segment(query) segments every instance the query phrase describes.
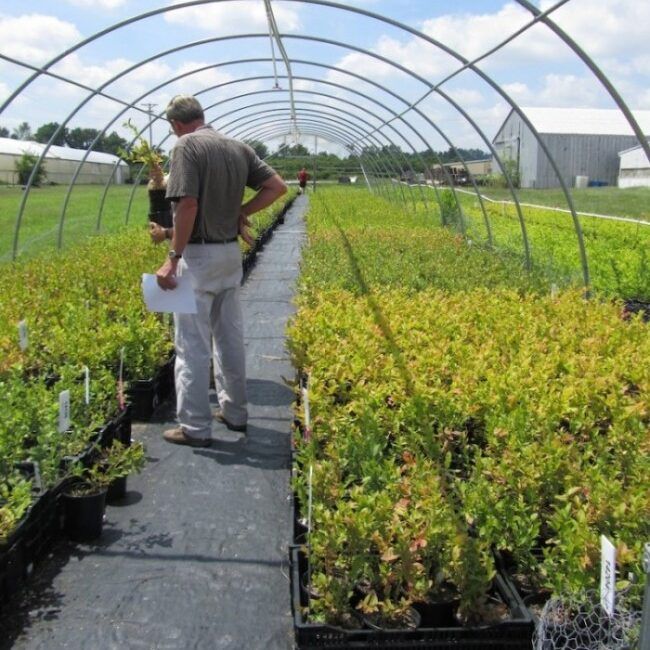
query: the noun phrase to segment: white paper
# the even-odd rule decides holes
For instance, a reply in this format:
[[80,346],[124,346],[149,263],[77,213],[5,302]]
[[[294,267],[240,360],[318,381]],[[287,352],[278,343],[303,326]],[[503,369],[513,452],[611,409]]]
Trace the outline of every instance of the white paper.
[[186,313],[191,314],[197,313],[197,307],[194,292],[191,283],[191,279],[189,275],[180,276],[176,278],[177,286],[174,290],[163,290],[158,286],[156,276],[152,274],[143,274],[142,279],[142,286],[145,303],[149,311],[160,312]]
[[601,534],[601,582],[600,586],[601,606],[609,616],[613,616],[615,608],[616,565],[616,548],[607,537]]

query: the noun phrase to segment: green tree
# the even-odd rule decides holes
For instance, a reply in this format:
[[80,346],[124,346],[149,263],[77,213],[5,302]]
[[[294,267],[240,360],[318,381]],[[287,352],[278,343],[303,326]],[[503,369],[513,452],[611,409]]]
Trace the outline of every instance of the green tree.
[[77,127],[71,130],[70,130],[67,138],[67,142],[70,147],[81,149],[88,149],[100,132],[97,129]]
[[27,122],[23,122],[17,127],[14,130],[11,137],[18,140],[31,140],[32,136],[31,128]]
[[268,147],[262,141],[253,139],[251,140],[246,140],[245,142],[254,149],[256,153],[259,158],[264,159],[268,157],[269,153]]
[[[38,156],[25,152],[24,152],[20,158],[16,160],[14,164],[17,174],[18,172],[19,183],[23,185],[27,184],[34,168],[38,160]],[[37,169],[32,184],[37,187],[46,179],[46,173],[45,164],[43,161]]]
[[[42,125],[37,129],[34,135],[35,140],[40,143],[48,143],[61,124],[55,122],[51,122]],[[64,127],[58,135],[52,144],[60,146],[64,146],[66,145],[68,129]]]
[[115,155],[119,155],[119,152],[127,148],[128,142],[117,133],[114,131],[107,136],[103,136],[97,144],[95,148],[98,151],[109,153]]
[[10,137],[10,133],[8,129],[5,127],[0,127],[0,137],[2,137],[6,138]]

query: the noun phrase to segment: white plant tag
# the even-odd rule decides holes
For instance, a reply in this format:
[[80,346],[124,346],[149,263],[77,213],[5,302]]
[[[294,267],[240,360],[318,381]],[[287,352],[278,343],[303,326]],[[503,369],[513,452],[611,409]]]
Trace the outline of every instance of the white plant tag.
[[605,612],[610,616],[614,616],[615,604],[616,566],[616,548],[607,537],[601,534],[601,579],[600,590],[601,598],[600,603]]
[[558,288],[557,284],[553,283],[551,285],[551,296],[553,299],[557,298],[559,289]]
[[84,383],[85,385],[85,402],[88,406],[90,402],[90,372],[88,367],[84,365],[85,379]]
[[124,388],[123,373],[124,367],[125,349],[122,347],[120,355],[119,373],[118,380],[117,393],[118,403],[120,410],[124,410],[126,407],[126,400]]
[[58,431],[61,433],[69,429],[70,425],[70,390],[64,390],[59,395],[59,420]]
[[18,325],[19,345],[21,350],[24,351],[28,346],[28,335],[27,324],[25,320],[21,320]]

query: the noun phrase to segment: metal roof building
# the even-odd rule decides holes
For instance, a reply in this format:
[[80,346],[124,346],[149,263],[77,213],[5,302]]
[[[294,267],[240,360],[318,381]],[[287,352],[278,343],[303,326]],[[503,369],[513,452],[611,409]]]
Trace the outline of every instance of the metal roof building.
[[[101,152],[90,152],[85,160],[75,183],[89,184],[94,183],[105,183],[112,179],[113,183],[124,183],[129,174],[128,165],[117,156]],[[46,173],[46,183],[69,183],[72,179],[79,164],[87,154],[86,150],[57,146],[51,146],[46,155],[44,162]],[[0,181],[11,184],[18,184],[18,175],[15,168],[15,162],[21,158],[24,153],[30,154],[40,157],[45,148],[44,144],[32,141],[19,140],[8,138],[0,138]]]
[[650,163],[641,145],[626,150],[619,153],[620,161],[620,167],[618,179],[618,186],[622,188],[633,187],[650,187]]
[[[574,185],[577,177],[587,177],[591,184],[616,185],[619,168],[619,152],[639,144],[624,116],[619,110],[572,108],[538,108],[521,108],[532,124],[555,161],[565,183],[570,187]],[[561,186],[558,178],[536,137],[516,112],[512,109],[492,140],[494,147],[502,160],[512,160],[518,169],[521,188],[549,188]],[[650,111],[634,111],[634,116],[645,133],[650,135]],[[493,171],[500,168],[493,162]]]

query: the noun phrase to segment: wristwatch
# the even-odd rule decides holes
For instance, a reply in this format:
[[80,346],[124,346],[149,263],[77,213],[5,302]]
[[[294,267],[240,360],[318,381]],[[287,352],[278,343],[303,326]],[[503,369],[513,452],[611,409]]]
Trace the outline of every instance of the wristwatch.
[[171,249],[170,249],[168,253],[168,257],[171,259],[177,259],[175,260],[182,258],[182,254],[176,252],[175,250]]

